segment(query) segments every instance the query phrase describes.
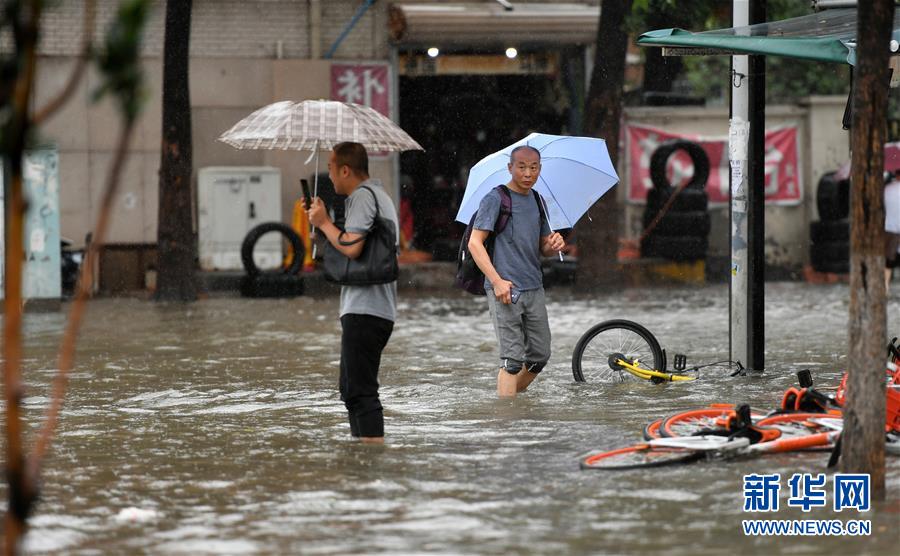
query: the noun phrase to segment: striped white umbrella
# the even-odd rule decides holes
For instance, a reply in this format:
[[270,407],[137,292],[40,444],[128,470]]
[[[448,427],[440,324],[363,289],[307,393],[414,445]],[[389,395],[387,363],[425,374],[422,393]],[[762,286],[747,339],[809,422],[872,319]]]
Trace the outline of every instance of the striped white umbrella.
[[261,108],[241,120],[220,136],[219,140],[239,149],[270,149],[320,151],[329,150],[336,144],[342,142],[355,142],[364,145],[367,150],[379,152],[394,152],[424,149],[394,122],[372,108],[352,103],[324,100],[307,100],[299,102],[280,101]]
[[[305,100],[300,102],[280,101],[261,108],[241,120],[217,139],[238,149],[272,149],[313,151],[306,163],[315,157],[315,167],[313,196],[318,195],[319,152],[331,150],[335,144],[343,142],[355,142],[364,145],[367,150],[377,152],[394,152],[424,149],[394,122],[372,108],[358,104],[326,100]],[[314,243],[313,258],[316,254],[316,247]]]

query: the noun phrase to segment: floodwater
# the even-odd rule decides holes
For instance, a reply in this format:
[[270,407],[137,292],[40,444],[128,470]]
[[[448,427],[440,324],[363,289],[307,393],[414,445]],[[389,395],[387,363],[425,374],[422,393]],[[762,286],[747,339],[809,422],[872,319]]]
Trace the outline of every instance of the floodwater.
[[[495,340],[483,300],[453,292],[426,295],[402,292],[399,320],[384,355],[381,376],[387,435],[385,446],[365,446],[352,442],[337,389],[339,327],[336,298],[273,300],[212,298],[187,306],[162,306],[134,299],[102,299],[91,303],[56,442],[44,472],[43,498],[32,517],[28,553],[341,554],[365,553],[510,554],[894,554],[900,539],[900,458],[888,459],[888,501],[863,514],[850,510],[816,508],[806,514],[786,506],[790,474],[825,472],[828,453],[802,453],[732,461],[703,462],[654,470],[613,472],[579,471],[578,456],[592,449],[619,447],[639,440],[642,424],[664,414],[713,402],[746,403],[772,409],[801,368],[810,368],[819,386],[835,386],[846,363],[848,292],[847,285],[766,284],[767,371],[759,376],[729,377],[722,368],[710,370],[698,382],[662,385],[640,382],[606,384],[573,382],[570,359],[576,340],[591,325],[610,318],[626,318],[645,324],[668,351],[686,353],[691,364],[728,358],[728,287],[629,290],[615,295],[579,297],[568,290],[548,290],[554,354],[549,366],[526,393],[513,400],[495,399]],[[64,314],[28,314],[26,321],[26,413],[33,432],[46,405]],[[870,519],[873,534],[861,537],[744,537],[741,519]],[[743,514],[742,475],[749,473],[782,473],[781,511],[773,514]],[[896,282],[888,308],[890,333],[900,336],[900,288]]]

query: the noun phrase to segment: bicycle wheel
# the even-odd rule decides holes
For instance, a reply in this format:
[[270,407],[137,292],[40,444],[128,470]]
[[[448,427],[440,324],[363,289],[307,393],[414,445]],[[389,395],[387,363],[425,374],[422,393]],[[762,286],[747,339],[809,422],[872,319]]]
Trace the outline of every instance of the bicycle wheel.
[[634,376],[612,362],[610,357],[618,354],[634,362],[636,366],[649,370],[665,371],[663,353],[656,338],[644,327],[634,322],[620,319],[601,322],[584,333],[576,345],[573,353],[572,368],[575,381],[586,382],[586,374],[593,380],[601,382],[623,382],[626,376]]
[[660,438],[659,428],[662,422],[662,419],[658,419],[648,424],[643,428],[642,435],[644,440],[648,441],[652,439]]
[[765,417],[754,424],[760,427],[766,427],[779,429],[783,436],[800,436],[832,430],[838,430],[836,425],[842,425],[842,416],[833,414],[813,413],[784,413]]
[[[660,437],[694,436],[700,434],[714,434],[727,432],[726,424],[729,418],[735,414],[734,407],[727,404],[720,404],[715,406],[678,413],[664,418],[658,428]],[[754,421],[764,416],[758,412],[752,412],[751,417]]]
[[692,462],[702,458],[704,454],[700,451],[686,449],[662,447],[653,447],[648,444],[639,444],[604,452],[592,453],[583,458],[580,464],[581,469],[608,470],[622,470],[657,467]]

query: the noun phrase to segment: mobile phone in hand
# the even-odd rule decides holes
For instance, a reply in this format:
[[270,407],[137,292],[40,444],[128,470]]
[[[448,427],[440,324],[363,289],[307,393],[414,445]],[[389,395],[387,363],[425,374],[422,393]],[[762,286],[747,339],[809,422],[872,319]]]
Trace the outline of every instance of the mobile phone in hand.
[[515,289],[511,289],[511,302],[512,304],[516,304],[519,299],[521,292]]
[[307,209],[311,208],[311,202],[312,198],[310,194],[309,185],[307,180],[301,178],[301,186],[303,191],[304,201],[305,205]]

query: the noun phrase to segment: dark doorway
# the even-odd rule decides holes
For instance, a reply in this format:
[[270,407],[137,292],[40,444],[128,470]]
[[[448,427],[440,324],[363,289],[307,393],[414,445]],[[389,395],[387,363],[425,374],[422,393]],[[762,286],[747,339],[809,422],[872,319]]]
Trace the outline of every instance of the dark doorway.
[[465,187],[469,168],[484,157],[536,131],[554,134],[567,134],[570,117],[569,94],[556,76],[542,75],[453,75],[447,76],[400,77],[400,125],[425,148],[425,152],[408,152],[401,155],[402,195],[409,201],[414,220],[413,247],[431,253],[435,260],[454,260],[460,239],[465,226],[454,221]]

